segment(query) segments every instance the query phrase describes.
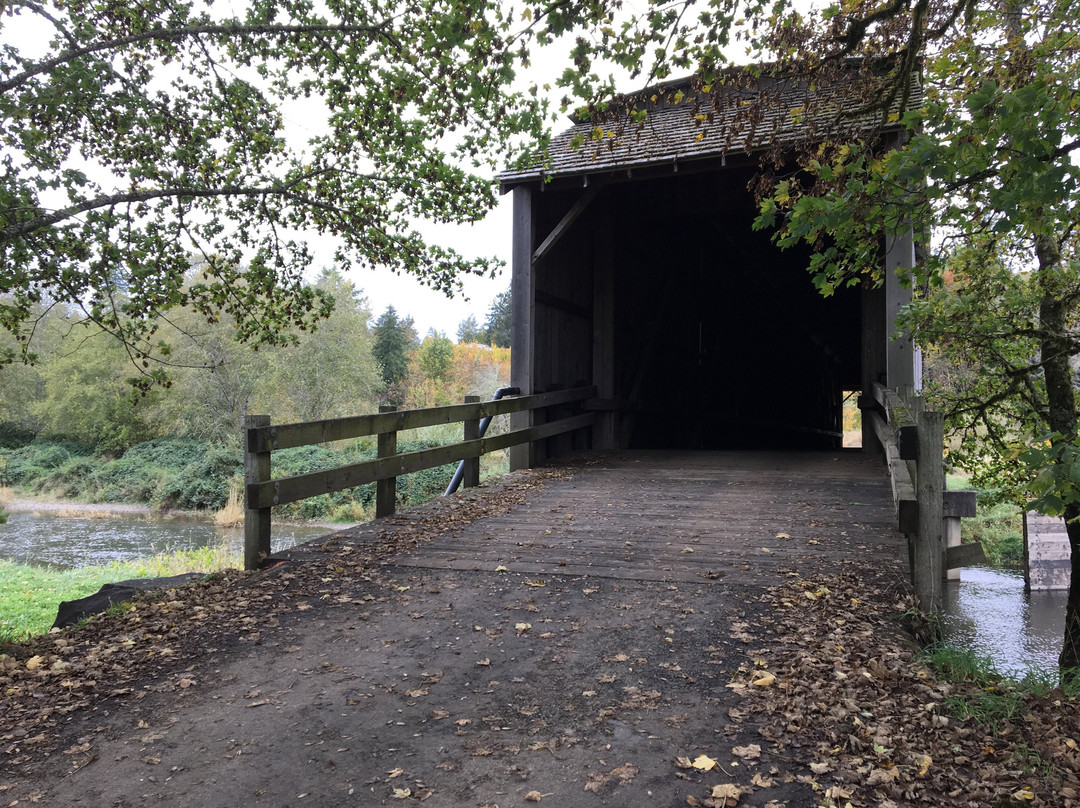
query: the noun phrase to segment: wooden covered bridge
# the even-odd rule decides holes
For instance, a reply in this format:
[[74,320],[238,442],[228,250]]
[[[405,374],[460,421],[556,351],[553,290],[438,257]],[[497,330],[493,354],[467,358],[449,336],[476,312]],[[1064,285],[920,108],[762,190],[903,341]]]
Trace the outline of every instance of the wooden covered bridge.
[[[973,512],[973,498],[943,496],[941,420],[896,390],[916,391],[921,373],[918,352],[908,339],[893,336],[895,314],[908,298],[895,270],[915,265],[911,231],[881,234],[885,284],[847,289],[827,298],[817,294],[806,271],[807,253],[775,249],[768,235],[751,229],[756,207],[749,188],[763,151],[805,138],[793,110],[817,109],[819,128],[837,108],[806,85],[760,78],[760,90],[769,92],[769,114],[742,131],[734,125],[755,88],[742,84],[728,96],[703,93],[691,80],[653,89],[626,103],[622,122],[579,121],[555,140],[544,163],[500,177],[514,204],[512,378],[518,395],[501,400],[277,427],[252,419],[248,431],[247,539],[249,567],[270,555],[269,514],[272,505],[379,480],[379,516],[393,513],[395,477],[464,458],[466,485],[478,483],[478,456],[509,447],[512,470],[532,467],[581,450],[598,454],[577,481],[535,510],[507,513],[478,533],[449,535],[409,563],[493,570],[511,557],[517,570],[634,577],[646,580],[737,574],[749,553],[780,560],[786,548],[775,540],[800,524],[800,547],[859,543],[903,555],[900,533],[921,537],[909,549],[919,596],[931,607],[938,599],[945,568],[963,563],[956,550],[947,562],[944,542],[959,543],[958,517]],[[380,460],[298,478],[271,480],[270,453],[276,448],[378,434]],[[451,421],[465,422],[463,444],[398,455],[396,431]],[[842,449],[842,400],[858,392],[864,410],[862,451]],[[511,430],[492,437],[479,436],[480,418],[510,413]],[[629,125],[634,108],[647,107],[644,125]]]

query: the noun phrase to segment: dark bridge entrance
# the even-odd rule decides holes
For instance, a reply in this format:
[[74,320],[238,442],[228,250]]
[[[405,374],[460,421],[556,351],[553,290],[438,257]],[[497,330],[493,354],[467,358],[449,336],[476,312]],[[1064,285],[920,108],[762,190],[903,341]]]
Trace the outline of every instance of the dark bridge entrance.
[[[777,130],[736,150],[721,136],[704,137],[687,103],[693,92],[686,82],[682,93],[653,96],[645,128],[592,143],[593,123],[579,124],[554,141],[548,166],[503,174],[503,189],[513,191],[515,208],[513,382],[528,393],[595,384],[603,418],[593,434],[593,449],[839,448],[842,443],[842,403],[844,390],[868,390],[874,382],[913,385],[917,374],[911,343],[890,340],[895,314],[906,298],[891,270],[915,263],[910,232],[881,234],[885,287],[850,287],[827,299],[817,292],[807,272],[808,252],[800,250],[779,251],[766,233],[751,229],[757,208],[748,187],[758,170],[761,151],[787,137],[793,145],[804,133]],[[512,465],[522,468],[546,457],[552,447],[535,445],[516,453]],[[699,98],[701,114],[708,114],[711,101]],[[574,147],[574,137],[581,136],[587,145]]]

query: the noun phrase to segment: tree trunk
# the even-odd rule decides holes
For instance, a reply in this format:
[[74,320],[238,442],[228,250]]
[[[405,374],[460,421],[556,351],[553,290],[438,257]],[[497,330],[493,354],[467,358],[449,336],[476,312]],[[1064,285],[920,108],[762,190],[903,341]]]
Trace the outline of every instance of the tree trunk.
[[[1039,265],[1037,278],[1042,296],[1039,315],[1040,351],[1046,389],[1048,425],[1054,434],[1052,440],[1062,446],[1072,443],[1076,434],[1077,421],[1076,400],[1073,385],[1068,328],[1068,307],[1061,298],[1061,254],[1056,240],[1050,235],[1036,236],[1036,253]],[[1070,544],[1071,572],[1063,645],[1059,658],[1059,667],[1071,678],[1080,674],[1080,520],[1080,505],[1071,504],[1066,507],[1064,516]]]

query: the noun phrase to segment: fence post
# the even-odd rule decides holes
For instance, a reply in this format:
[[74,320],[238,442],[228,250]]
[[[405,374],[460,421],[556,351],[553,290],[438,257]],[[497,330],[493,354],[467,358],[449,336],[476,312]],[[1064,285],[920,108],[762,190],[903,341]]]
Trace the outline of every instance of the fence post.
[[918,503],[918,528],[914,569],[914,586],[919,608],[926,613],[937,613],[941,611],[945,552],[943,508],[944,472],[943,460],[944,416],[939,412],[927,412],[920,406],[917,413],[918,444],[916,495]]
[[[462,461],[464,465],[464,472],[462,483],[465,487],[475,487],[479,485],[480,469],[480,456],[467,458]],[[463,441],[477,440],[480,436],[480,419],[468,419],[463,422]],[[470,395],[463,398],[466,404],[480,402],[480,397],[476,395]]]
[[[376,482],[376,518],[392,515],[396,509],[396,476]],[[391,456],[397,453],[397,431],[391,431],[378,434],[377,449],[377,457],[382,458]],[[380,413],[397,411],[397,407],[392,405],[382,405],[378,408]]]
[[247,570],[257,569],[265,558],[271,554],[271,543],[270,508],[253,508],[248,486],[270,480],[271,460],[270,451],[257,451],[254,438],[256,428],[270,426],[270,419],[269,415],[246,415],[243,420],[244,435],[245,501],[244,526],[245,535],[244,552],[244,565]]

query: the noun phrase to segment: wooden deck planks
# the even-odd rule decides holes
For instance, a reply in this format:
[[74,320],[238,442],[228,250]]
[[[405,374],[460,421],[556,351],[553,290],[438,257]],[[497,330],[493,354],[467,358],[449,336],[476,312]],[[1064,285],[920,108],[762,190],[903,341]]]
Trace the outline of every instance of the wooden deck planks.
[[[885,469],[858,453],[698,452],[694,453],[644,452],[595,457],[585,455],[570,462],[566,479],[549,481],[512,512],[465,525],[392,560],[394,564],[435,569],[494,570],[501,568],[531,575],[575,575],[649,581],[722,581],[733,584],[761,582],[761,575],[781,577],[789,571],[836,570],[855,554],[879,553],[884,563],[898,563],[907,555],[906,542],[895,528],[895,515]],[[394,518],[404,526],[410,521],[406,511]]]

